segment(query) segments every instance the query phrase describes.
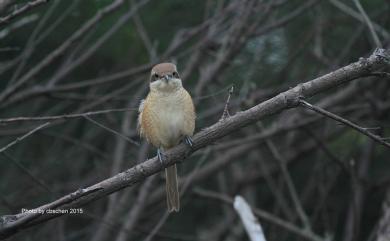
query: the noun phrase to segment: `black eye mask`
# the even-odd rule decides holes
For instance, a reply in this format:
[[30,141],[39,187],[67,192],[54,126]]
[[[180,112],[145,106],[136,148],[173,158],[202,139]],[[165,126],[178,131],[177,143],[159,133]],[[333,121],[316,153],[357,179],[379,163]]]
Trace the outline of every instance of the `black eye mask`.
[[152,76],[151,74],[150,82],[153,82],[161,78],[160,77],[158,74],[153,74]]

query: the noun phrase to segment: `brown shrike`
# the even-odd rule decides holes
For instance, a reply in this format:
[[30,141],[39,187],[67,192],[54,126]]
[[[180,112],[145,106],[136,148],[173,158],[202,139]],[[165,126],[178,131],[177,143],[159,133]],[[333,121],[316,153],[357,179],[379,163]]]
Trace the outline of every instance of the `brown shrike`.
[[[163,152],[177,145],[183,139],[188,145],[192,146],[192,142],[191,137],[193,134],[195,126],[195,112],[192,99],[188,92],[183,88],[181,79],[174,64],[170,63],[162,63],[153,67],[151,71],[150,84],[150,90],[145,100],[142,101],[139,108],[139,115],[138,124],[140,136],[145,138],[150,143],[157,148],[157,154],[161,163],[163,160]],[[166,181],[166,187],[168,212],[179,211],[180,206],[176,164],[165,169]]]

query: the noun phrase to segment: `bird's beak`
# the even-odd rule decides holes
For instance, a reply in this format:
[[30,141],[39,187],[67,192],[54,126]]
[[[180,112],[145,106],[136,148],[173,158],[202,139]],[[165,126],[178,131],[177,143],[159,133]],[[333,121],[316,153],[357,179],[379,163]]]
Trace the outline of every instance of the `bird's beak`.
[[164,75],[164,77],[163,77],[166,83],[167,82],[171,79],[171,76],[169,75]]

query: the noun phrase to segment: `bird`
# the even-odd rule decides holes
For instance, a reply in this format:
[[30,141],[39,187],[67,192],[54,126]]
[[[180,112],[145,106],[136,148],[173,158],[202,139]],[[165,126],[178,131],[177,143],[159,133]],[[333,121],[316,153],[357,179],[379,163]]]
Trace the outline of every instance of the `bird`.
[[[194,145],[191,137],[194,133],[196,116],[195,109],[191,96],[183,86],[182,81],[180,77],[175,64],[171,63],[160,63],[153,67],[150,74],[149,91],[145,99],[141,101],[139,108],[138,125],[139,135],[144,138],[155,147],[157,148],[157,156],[162,164],[164,157],[164,152],[177,145],[182,141],[191,147]],[[180,195],[179,190],[176,164],[165,168],[166,184],[166,191],[168,212],[178,212],[180,209]]]

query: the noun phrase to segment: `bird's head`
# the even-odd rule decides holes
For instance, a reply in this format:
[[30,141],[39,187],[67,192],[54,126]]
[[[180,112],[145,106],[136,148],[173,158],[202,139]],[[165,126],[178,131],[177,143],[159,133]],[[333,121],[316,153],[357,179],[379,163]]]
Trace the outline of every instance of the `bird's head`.
[[151,71],[150,82],[150,90],[153,91],[158,91],[169,92],[174,91],[182,87],[182,82],[179,75],[177,71],[176,65],[171,63],[161,63],[154,66]]

